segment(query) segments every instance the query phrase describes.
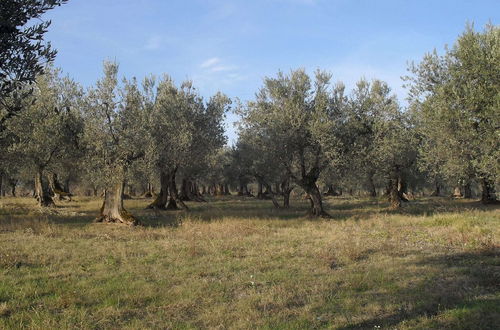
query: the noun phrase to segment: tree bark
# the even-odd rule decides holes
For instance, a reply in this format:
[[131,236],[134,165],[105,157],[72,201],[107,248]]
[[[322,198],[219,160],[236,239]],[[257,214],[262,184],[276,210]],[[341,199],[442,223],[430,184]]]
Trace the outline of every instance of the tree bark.
[[[309,216],[317,217],[330,218],[331,216],[325,211],[323,207],[321,194],[318,188],[316,183],[319,177],[321,170],[319,166],[313,166],[307,173],[303,164],[301,166],[301,175],[300,179],[292,175],[291,177],[306,193],[311,202],[311,206],[309,212]],[[289,169],[290,175],[292,173]]]
[[101,208],[100,216],[94,222],[113,223],[120,223],[128,225],[138,225],[140,224],[138,220],[132,216],[129,212],[125,210],[123,203],[123,194],[124,184],[123,180],[118,180],[115,184],[104,192],[104,200],[103,204]]
[[290,195],[294,187],[290,187],[290,181],[287,177],[287,179],[283,180],[281,184],[281,189],[283,197],[283,208],[289,208],[290,204]]
[[35,189],[34,194],[39,206],[44,207],[54,207],[55,205],[54,201],[51,196],[49,187],[47,183],[43,179],[43,168],[39,168],[35,175]]
[[188,208],[186,204],[179,198],[178,192],[176,184],[176,176],[177,168],[170,173],[169,181],[168,179],[169,198],[167,206],[167,209],[172,210],[177,210],[179,209],[188,210]]
[[441,188],[439,183],[437,179],[435,182],[435,185],[433,193],[432,192],[431,197],[436,197],[440,196],[441,192]]
[[331,184],[327,184],[327,190],[324,194],[324,196],[333,196],[335,195],[335,191],[333,185]]
[[145,198],[152,198],[154,195],[153,191],[153,187],[151,183],[149,181],[147,184],[147,190],[144,195]]
[[370,197],[377,197],[377,194],[375,185],[372,172],[368,176],[368,181],[369,191]]
[[453,193],[452,197],[457,198],[462,198],[463,196],[462,192],[460,188],[461,187],[455,187]]
[[394,177],[389,180],[388,185],[388,195],[391,209],[395,209],[400,208],[402,202],[400,194],[398,187],[398,181],[399,181],[397,177]]
[[263,186],[261,182],[258,182],[257,194],[256,198],[259,199],[264,199],[263,188]]
[[63,190],[69,193],[71,193],[70,188],[70,179],[69,177],[65,180]]
[[275,183],[275,192],[278,196],[279,195],[282,193],[280,188],[280,184],[279,183]]
[[182,180],[180,192],[179,197],[182,201],[189,201],[191,200],[189,190],[189,183],[187,179],[185,178],[182,179]]
[[64,191],[64,189],[57,179],[57,174],[55,173],[49,173],[48,176],[49,187],[53,198],[60,201],[65,200],[71,201],[71,194],[68,192]]
[[468,182],[463,185],[463,197],[467,199],[471,199],[472,197],[472,191],[470,182]]
[[272,190],[271,186],[264,181],[262,181],[263,186],[265,186],[266,190],[268,193],[271,199],[274,206],[274,207],[279,208],[280,208],[280,206],[277,200],[276,200],[274,192]]
[[494,204],[498,203],[498,201],[496,197],[495,185],[493,181],[485,178],[480,179],[482,191],[481,198],[481,202],[484,204]]
[[[164,172],[162,171],[160,174],[160,192],[156,197],[154,201],[147,206],[148,209],[152,209],[165,210],[168,199],[168,195],[169,179],[168,175]],[[148,192],[150,192],[149,188],[150,189],[151,186],[148,182]]]
[[407,185],[401,172],[398,173],[397,179],[398,191],[399,199],[404,202],[408,202],[409,201],[406,197],[405,195],[407,194]]
[[308,185],[302,186],[302,187],[308,195],[311,203],[311,207],[309,213],[311,216],[318,217],[330,217],[330,215],[324,211],[321,195],[316,183],[312,183],[314,184]]
[[230,188],[229,190],[229,185],[230,184],[226,183],[224,185],[224,195],[231,195]]

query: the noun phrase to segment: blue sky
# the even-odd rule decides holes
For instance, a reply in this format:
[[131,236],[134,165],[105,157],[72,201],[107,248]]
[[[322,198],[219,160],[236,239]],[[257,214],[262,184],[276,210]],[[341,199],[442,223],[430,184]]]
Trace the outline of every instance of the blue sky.
[[[71,0],[66,5],[56,8],[45,16],[53,20],[47,38],[59,52],[55,64],[86,87],[101,77],[103,59],[112,59],[120,63],[121,75],[140,78],[150,73],[171,75],[178,83],[189,78],[206,98],[219,90],[231,97],[238,97],[243,101],[251,99],[266,76],[274,76],[278,70],[286,71],[302,67],[312,72],[316,67],[332,71],[334,81],[340,80],[350,87],[363,76],[367,79],[378,78],[388,82],[401,100],[407,95],[399,78],[406,73],[407,62],[421,59],[424,53],[436,48],[441,51],[446,43],[451,45],[464,28],[467,21],[474,22],[476,28],[481,30],[488,21],[499,25],[500,13],[500,1],[397,0],[232,0]],[[237,118],[229,114],[227,122],[229,140],[233,143],[236,137],[231,123]]]

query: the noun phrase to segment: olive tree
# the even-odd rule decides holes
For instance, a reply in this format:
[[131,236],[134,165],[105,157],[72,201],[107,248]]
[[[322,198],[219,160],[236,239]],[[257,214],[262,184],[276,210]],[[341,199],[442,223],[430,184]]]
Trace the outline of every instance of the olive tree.
[[337,135],[339,124],[335,117],[336,111],[333,100],[334,94],[330,88],[331,75],[321,71],[316,72],[314,81],[308,76],[304,70],[296,70],[287,75],[281,72],[274,78],[268,78],[264,79],[264,85],[256,95],[256,99],[248,103],[244,119],[245,124],[250,131],[271,141],[274,148],[283,150],[290,160],[281,160],[289,177],[308,194],[311,202],[310,214],[314,216],[328,216],[323,207],[322,198],[316,183],[322,171],[329,163],[338,159],[341,148],[341,142]]
[[500,133],[500,28],[490,24],[486,26],[483,32],[476,32],[472,26],[467,26],[452,48],[447,49],[442,56],[435,51],[426,55],[419,64],[410,66],[411,76],[407,77],[412,104],[419,118],[420,131],[426,141],[421,151],[423,161],[433,166],[432,156],[439,157],[439,163],[445,176],[456,181],[466,180],[472,177],[479,179],[482,189],[482,203],[491,203],[496,201],[495,184],[500,174],[500,141],[498,137]]
[[185,82],[178,88],[170,77],[165,76],[160,81],[157,88],[155,101],[149,114],[148,135],[149,142],[148,153],[148,161],[159,171],[161,188],[159,194],[149,207],[159,209],[175,209],[179,208],[188,209],[179,196],[176,184],[176,176],[179,170],[184,170],[184,174],[196,177],[195,171],[200,169],[200,165],[207,163],[211,155],[224,144],[225,140],[223,133],[223,119],[230,103],[229,99],[224,95],[219,93],[214,96],[205,104],[190,81]]
[[113,222],[133,225],[138,224],[138,220],[125,210],[123,203],[123,192],[127,170],[132,162],[144,156],[144,152],[145,120],[144,101],[143,96],[135,79],[128,80],[124,79],[121,85],[118,81],[118,64],[111,62],[104,62],[104,77],[97,82],[96,86],[90,89],[86,98],[85,113],[85,125],[84,136],[87,149],[87,174],[91,177],[97,177],[95,181],[104,189],[104,199],[100,214],[96,221],[101,222]]
[[[82,95],[81,87],[68,77],[61,77],[60,70],[49,68],[44,75],[38,76],[31,96],[25,99],[25,110],[9,121],[7,127],[13,138],[9,151],[23,159],[22,165],[34,173],[35,181],[35,194],[40,206],[50,206],[54,205],[53,197],[62,197],[63,189],[58,187],[55,178],[55,171],[62,162],[73,160],[82,128],[82,121],[79,110],[79,101]],[[48,180],[44,178],[46,173]]]

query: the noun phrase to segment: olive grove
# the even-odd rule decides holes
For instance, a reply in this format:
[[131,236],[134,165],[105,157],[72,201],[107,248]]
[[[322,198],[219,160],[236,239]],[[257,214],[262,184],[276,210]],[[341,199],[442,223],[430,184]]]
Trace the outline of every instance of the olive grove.
[[[135,225],[141,223],[123,207],[125,198],[150,198],[148,209],[189,211],[188,202],[207,202],[209,196],[237,195],[241,198],[269,199],[276,209],[291,207],[291,196],[307,199],[310,204],[308,215],[314,217],[330,217],[323,203],[325,196],[360,195],[387,200],[391,208],[399,208],[418,195],[479,197],[483,203],[495,203],[500,170],[500,29],[490,24],[480,32],[468,25],[455,44],[441,55],[436,51],[426,54],[420,63],[412,63],[405,79],[409,97],[407,107],[403,105],[385,81],[360,79],[351,90],[327,71],[317,70],[311,75],[304,69],[279,72],[273,77],[266,77],[252,100],[243,103],[220,92],[207,98],[202,96],[193,81],[185,81],[178,85],[169,75],[123,78],[116,62],[104,61],[102,78],[86,89],[49,63],[55,57],[55,51],[41,41],[31,44],[23,39],[43,35],[49,23],[42,23],[26,30],[22,39],[10,35],[9,26],[0,25],[2,40],[0,123],[0,195],[24,193],[36,198],[40,207],[53,207],[77,194],[103,198],[97,221]],[[230,110],[240,116],[237,143],[228,147],[225,133],[226,115]],[[65,1],[36,2],[36,12],[21,12],[18,25]],[[20,47],[28,64],[16,57],[8,58],[12,47]],[[8,7],[9,1],[0,7]]]

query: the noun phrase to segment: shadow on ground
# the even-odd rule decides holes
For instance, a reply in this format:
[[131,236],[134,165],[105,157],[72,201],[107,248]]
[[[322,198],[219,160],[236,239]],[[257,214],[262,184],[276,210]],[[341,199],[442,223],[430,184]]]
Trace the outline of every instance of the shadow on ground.
[[[399,303],[398,312],[377,317],[358,323],[352,324],[341,329],[398,328],[402,326],[432,329],[450,328],[455,329],[497,329],[500,322],[500,247],[493,247],[489,249],[476,252],[450,254],[434,256],[423,256],[421,260],[416,263],[417,267],[426,267],[428,273],[418,277],[409,285],[393,292],[372,294],[366,293],[372,301],[376,300],[382,305],[389,303]],[[412,277],[411,273],[402,270],[400,276]]]
[[[290,208],[278,209],[273,206],[271,201],[246,197],[226,196],[219,198],[210,198],[208,203],[187,202],[190,211],[161,211],[144,209],[151,200],[145,199],[133,199],[124,201],[126,208],[140,220],[143,225],[155,227],[177,225],[185,218],[202,221],[212,221],[235,218],[294,220],[317,220],[307,217],[308,201],[300,199],[292,199]],[[450,198],[425,198],[414,200],[404,204],[400,210],[391,210],[385,198],[363,198],[325,197],[325,209],[331,216],[332,220],[341,221],[349,219],[364,220],[378,214],[395,214],[421,216],[431,216],[439,213],[468,211],[475,210],[500,210],[500,206],[496,205],[485,206],[476,201],[470,200],[454,200]],[[35,218],[59,224],[68,224],[76,226],[82,226],[91,223],[98,215],[101,201],[85,199],[59,203],[55,209],[40,210],[31,198],[24,198],[16,200],[0,200],[0,220],[4,223],[23,221],[27,218],[31,221]],[[82,202],[87,203],[84,208]],[[22,201],[18,205],[17,201]]]

